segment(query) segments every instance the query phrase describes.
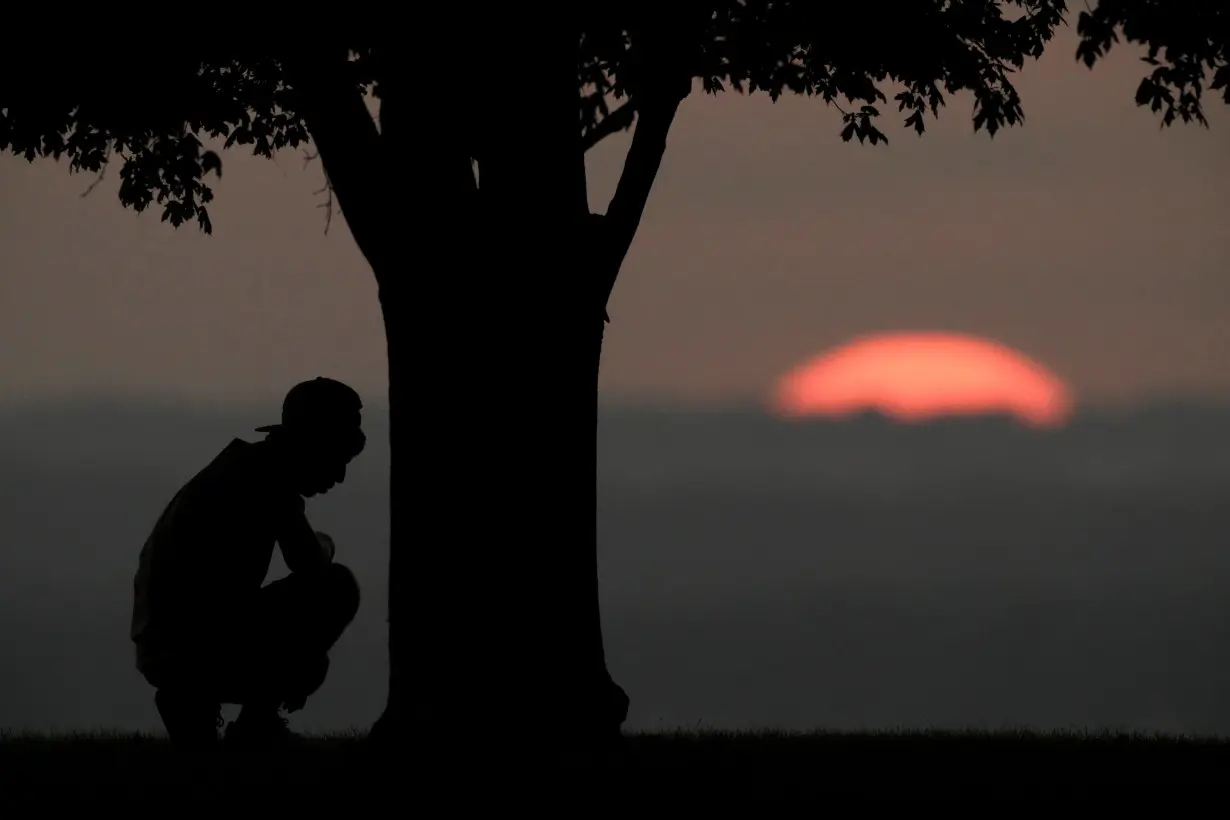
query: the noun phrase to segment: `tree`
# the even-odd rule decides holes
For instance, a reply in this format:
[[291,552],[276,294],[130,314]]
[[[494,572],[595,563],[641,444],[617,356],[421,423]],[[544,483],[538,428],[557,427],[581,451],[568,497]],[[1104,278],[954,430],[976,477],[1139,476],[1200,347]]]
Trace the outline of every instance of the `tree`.
[[[511,13],[482,7],[482,26],[435,20],[429,44],[402,50],[359,44],[184,48],[162,57],[74,44],[74,52],[0,57],[0,147],[29,158],[67,158],[72,171],[100,172],[120,158],[120,200],[137,211],[159,204],[163,220],[211,231],[209,173],[222,174],[221,159],[204,140],[261,154],[312,143],[352,234],[377,279],[387,339],[392,452],[389,590],[390,699],[376,728],[389,737],[410,723],[441,750],[474,730],[511,738],[506,724],[527,715],[545,722],[530,738],[555,745],[562,734],[592,740],[623,721],[604,661],[597,592],[594,428],[607,301],[640,222],[677,110],[693,90],[812,95],[841,110],[841,140],[888,141],[875,124],[890,91],[906,126],[920,134],[953,94],[973,94],[973,127],[992,135],[1024,117],[1010,74],[1041,54],[1067,10],[1060,0],[899,0],[876,4],[757,0],[686,0],[661,13],[642,3],[619,3],[572,18],[560,10]],[[1080,57],[1092,66],[1116,41],[1116,32],[1148,46],[1156,67],[1136,99],[1163,112],[1163,121],[1202,119],[1199,104],[1206,69],[1214,72],[1213,89],[1227,87],[1226,11],[1218,0],[1104,1],[1079,15]],[[589,212],[584,152],[611,134],[635,127],[616,193],[602,214]],[[480,411],[493,389],[529,399],[497,426]],[[482,384],[468,381],[474,358],[485,363]]]
[[1222,100],[1230,106],[1230,6],[1219,0],[1099,0],[1094,9],[1079,13],[1078,32],[1081,38],[1076,57],[1092,68],[1120,39],[1120,33],[1129,42],[1145,46],[1148,52],[1142,59],[1154,69],[1142,79],[1135,96],[1137,106],[1148,105],[1154,113],[1161,112],[1161,126],[1170,126],[1176,119],[1208,125],[1202,106],[1203,88],[1221,92]]

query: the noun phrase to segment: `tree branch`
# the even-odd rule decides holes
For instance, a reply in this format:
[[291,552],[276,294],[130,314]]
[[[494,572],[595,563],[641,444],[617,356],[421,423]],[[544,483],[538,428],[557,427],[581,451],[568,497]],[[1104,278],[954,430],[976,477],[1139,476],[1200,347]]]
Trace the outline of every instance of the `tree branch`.
[[641,107],[633,137],[619,181],[603,220],[604,250],[598,297],[604,310],[621,266],[636,233],[665,151],[667,137],[682,98],[671,95],[646,101]]
[[327,54],[304,54],[288,60],[284,68],[295,92],[297,110],[306,123],[323,164],[330,189],[336,195],[354,239],[378,276],[385,267],[380,263],[386,254],[385,241],[395,233],[384,229],[392,217],[388,205],[391,199],[381,171],[383,148],[377,128],[357,83],[348,79],[349,54],[341,49]]
[[636,100],[628,99],[618,108],[606,116],[592,128],[585,132],[582,137],[582,151],[587,152],[604,139],[619,131],[627,130],[632,126],[636,116]]
[[89,196],[98,185],[102,182],[109,164],[112,154],[112,144],[109,140],[105,150],[105,154],[96,177],[93,181],[81,195],[82,198]]
[[[318,206],[325,209],[325,223],[324,234],[327,235],[330,226],[334,208],[334,199],[332,186],[329,180],[327,172],[323,172],[324,180],[324,186],[313,193],[317,195],[326,194],[326,201]],[[305,152],[304,157],[304,169],[313,161],[319,158],[319,153]]]

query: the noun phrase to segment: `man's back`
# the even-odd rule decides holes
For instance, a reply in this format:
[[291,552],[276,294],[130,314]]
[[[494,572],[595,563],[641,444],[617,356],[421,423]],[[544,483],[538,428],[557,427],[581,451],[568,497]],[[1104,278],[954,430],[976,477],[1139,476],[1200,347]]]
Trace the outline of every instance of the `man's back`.
[[227,628],[230,612],[259,590],[267,573],[279,527],[288,515],[303,514],[303,498],[281,487],[261,457],[258,445],[235,439],[171,499],[142,548],[135,580],[131,638],[137,644],[138,666],[142,671],[155,654],[164,654],[168,646],[204,640],[215,628]]

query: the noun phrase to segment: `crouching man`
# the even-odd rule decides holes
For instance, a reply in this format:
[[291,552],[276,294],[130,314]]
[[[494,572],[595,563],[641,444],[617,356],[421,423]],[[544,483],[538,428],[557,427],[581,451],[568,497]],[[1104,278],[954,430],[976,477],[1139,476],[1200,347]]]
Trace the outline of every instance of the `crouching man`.
[[[350,387],[331,379],[319,378],[292,387],[284,400],[281,424],[258,428],[267,438],[253,443],[235,438],[170,500],[141,551],[135,581],[131,637],[136,647],[137,668],[155,690],[155,703],[174,747],[202,751],[216,747],[223,703],[242,704],[239,716],[225,730],[226,745],[265,746],[294,738],[281,712],[296,712],[323,683],[329,665],[328,652],[353,619],[359,606],[359,589],[351,571],[333,560],[333,540],[313,530],[305,515],[305,498],[326,492],[344,480],[347,466],[364,448],[360,398]],[[264,585],[276,542],[291,573],[283,579]]]

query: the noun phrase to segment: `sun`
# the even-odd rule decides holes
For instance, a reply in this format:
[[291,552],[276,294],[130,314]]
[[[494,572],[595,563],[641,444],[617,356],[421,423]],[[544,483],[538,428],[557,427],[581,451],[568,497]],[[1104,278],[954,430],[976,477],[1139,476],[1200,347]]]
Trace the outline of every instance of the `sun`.
[[770,401],[773,412],[789,418],[810,417],[840,417],[873,409],[899,421],[918,422],[945,416],[1001,413],[1010,415],[1027,425],[1041,428],[1062,426],[1070,417],[1073,406],[1071,391],[1057,375],[1022,353],[992,340],[949,332],[897,332],[864,336],[811,358],[784,375],[777,384]]

